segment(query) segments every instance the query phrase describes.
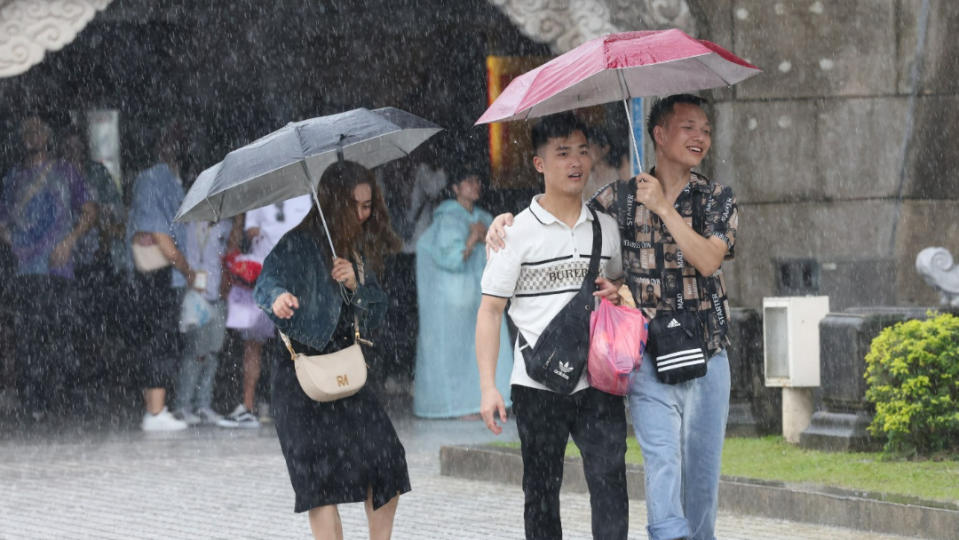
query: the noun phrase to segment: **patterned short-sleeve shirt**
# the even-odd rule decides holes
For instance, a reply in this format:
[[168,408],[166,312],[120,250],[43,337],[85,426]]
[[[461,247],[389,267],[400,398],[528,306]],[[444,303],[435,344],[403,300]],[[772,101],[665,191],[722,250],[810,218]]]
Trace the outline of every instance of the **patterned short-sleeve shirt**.
[[[701,276],[691,264],[686,264],[682,251],[661,219],[641,204],[635,204],[635,184],[631,181],[617,181],[600,190],[590,202],[593,207],[614,217],[619,225],[622,239],[622,255],[627,284],[637,304],[651,318],[658,309],[676,310],[681,309],[699,311],[702,317],[708,348],[712,354],[729,344],[727,329],[729,317],[729,307],[722,269],[717,270],[712,276]],[[728,249],[725,259],[733,259],[738,220],[738,209],[735,196],[730,187],[712,182],[704,176],[693,171],[690,181],[678,197],[674,206],[686,222],[704,237],[717,237],[724,241]],[[630,217],[628,208],[635,208]]]

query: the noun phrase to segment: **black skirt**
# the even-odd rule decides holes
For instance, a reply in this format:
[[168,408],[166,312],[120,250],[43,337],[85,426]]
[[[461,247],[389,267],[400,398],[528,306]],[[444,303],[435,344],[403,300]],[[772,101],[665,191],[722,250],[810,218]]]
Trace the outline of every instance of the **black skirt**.
[[[278,356],[272,374],[272,394],[271,411],[274,415],[279,440],[296,498],[294,512],[303,512],[319,506],[365,501],[371,489],[374,509],[381,507],[394,497],[411,490],[404,449],[390,420],[369,384],[352,396],[330,402],[315,402],[303,392],[297,380],[292,359],[286,354]],[[352,310],[345,305],[333,337],[322,352],[293,341],[294,350],[310,355],[330,353],[352,344]]]

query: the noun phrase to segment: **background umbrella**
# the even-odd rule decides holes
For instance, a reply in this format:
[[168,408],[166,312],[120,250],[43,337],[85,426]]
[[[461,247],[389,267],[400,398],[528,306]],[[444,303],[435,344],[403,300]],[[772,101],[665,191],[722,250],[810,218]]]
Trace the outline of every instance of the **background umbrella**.
[[628,102],[630,98],[688,92],[733,85],[762,71],[714,43],[693,38],[678,29],[657,31],[644,31],[610,34],[587,42],[514,79],[478,120],[475,124],[526,119],[619,100],[623,100],[630,126],[630,136],[638,156]]
[[218,220],[305,194],[312,194],[326,228],[326,222],[316,194],[316,187],[323,171],[331,164],[344,158],[371,168],[406,155],[442,128],[417,116],[395,108],[388,107],[370,111],[363,108],[288,124],[284,127],[230,153],[220,162],[202,172],[186,195],[176,215],[176,221]]

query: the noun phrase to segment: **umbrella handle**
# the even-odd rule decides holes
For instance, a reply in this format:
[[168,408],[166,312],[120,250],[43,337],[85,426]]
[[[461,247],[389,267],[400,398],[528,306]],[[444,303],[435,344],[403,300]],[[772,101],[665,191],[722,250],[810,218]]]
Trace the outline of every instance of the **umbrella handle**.
[[624,70],[620,69],[618,72],[622,93],[624,97],[623,101],[626,113],[629,129],[629,135],[635,158],[639,174],[643,172],[643,165],[640,157],[638,145],[636,140],[632,118],[632,113],[630,106],[631,97],[629,91],[628,85],[625,78]]
[[334,260],[337,256],[336,253],[322,208],[318,199],[316,188],[312,180],[312,176],[306,163],[306,159],[301,161],[305,175],[304,179],[309,189],[315,204],[319,212],[323,226],[325,232],[330,246]]
[[643,164],[640,157],[638,145],[636,140],[632,117],[632,112],[630,108],[630,98],[626,97],[623,101],[626,112],[627,119],[629,127],[629,135],[634,154],[635,159],[638,169],[638,173],[643,173]]

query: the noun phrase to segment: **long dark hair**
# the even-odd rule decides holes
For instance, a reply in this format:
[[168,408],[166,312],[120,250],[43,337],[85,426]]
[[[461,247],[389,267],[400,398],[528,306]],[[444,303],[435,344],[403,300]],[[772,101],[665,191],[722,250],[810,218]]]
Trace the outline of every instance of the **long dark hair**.
[[[387,255],[399,251],[401,242],[391,226],[388,212],[382,195],[371,171],[356,162],[340,161],[329,166],[321,177],[317,191],[317,195],[323,210],[335,250],[340,257],[351,258],[354,250],[359,251],[374,271],[379,272],[384,268],[384,260]],[[297,228],[312,235],[328,257],[332,257],[318,210],[315,205]],[[370,216],[362,225],[358,219],[353,192],[356,187],[363,184],[369,185],[372,193],[372,206]]]

